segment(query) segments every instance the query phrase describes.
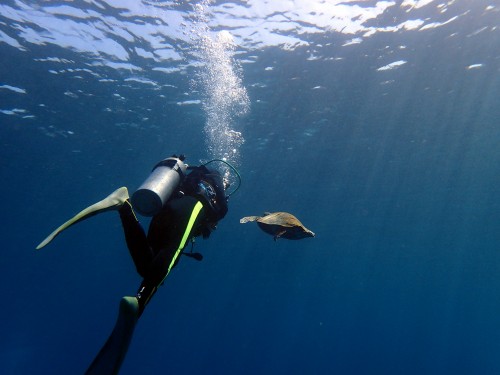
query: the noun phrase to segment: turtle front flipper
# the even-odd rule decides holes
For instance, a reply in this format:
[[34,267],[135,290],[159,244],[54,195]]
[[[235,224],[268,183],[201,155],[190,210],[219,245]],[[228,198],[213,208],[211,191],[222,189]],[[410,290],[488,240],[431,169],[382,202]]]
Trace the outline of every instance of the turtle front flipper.
[[279,238],[284,234],[286,233],[286,230],[282,230],[278,232],[274,235],[274,241],[275,241]]
[[252,222],[257,220],[261,217],[259,216],[247,216],[249,217],[244,217],[240,219],[240,223],[243,223]]

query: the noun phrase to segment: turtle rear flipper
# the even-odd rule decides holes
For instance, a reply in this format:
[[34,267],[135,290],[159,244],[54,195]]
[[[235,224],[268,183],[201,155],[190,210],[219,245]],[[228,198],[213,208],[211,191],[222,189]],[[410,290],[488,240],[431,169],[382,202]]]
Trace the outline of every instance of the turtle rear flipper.
[[240,223],[243,223],[252,222],[257,220],[261,217],[259,216],[247,216],[249,217],[244,217],[240,219]]

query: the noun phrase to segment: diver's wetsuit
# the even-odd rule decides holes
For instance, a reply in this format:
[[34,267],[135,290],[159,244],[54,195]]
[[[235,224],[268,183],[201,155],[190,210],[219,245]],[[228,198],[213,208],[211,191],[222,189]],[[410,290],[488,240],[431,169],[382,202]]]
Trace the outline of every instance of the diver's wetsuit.
[[129,200],[119,210],[127,244],[138,273],[144,278],[136,296],[139,302],[139,315],[143,312],[146,305],[170,271],[177,263],[184,247],[192,238],[201,235],[206,239],[215,227],[218,221],[224,217],[228,210],[223,181],[219,173],[208,169],[204,166],[193,168],[179,188],[167,202],[160,212],[152,218],[147,236],[136,217]]

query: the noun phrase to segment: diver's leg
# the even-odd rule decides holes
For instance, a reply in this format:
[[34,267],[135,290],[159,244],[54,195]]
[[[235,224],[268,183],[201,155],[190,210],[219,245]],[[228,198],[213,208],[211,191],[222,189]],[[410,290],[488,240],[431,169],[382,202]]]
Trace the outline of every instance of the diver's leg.
[[169,272],[169,268],[171,267],[171,263],[177,264],[180,253],[176,259],[176,249],[164,249],[157,254],[154,259],[145,272],[147,276],[142,282],[137,292],[136,297],[139,303],[139,316],[143,314],[144,309],[158,289],[163,283]]
[[135,264],[138,274],[144,277],[146,270],[153,260],[153,255],[147,239],[146,235],[133,210],[130,202],[127,199],[124,204],[119,208],[119,213],[128,249]]
[[[152,220],[150,224],[147,238],[154,251],[152,262],[148,267],[147,274],[147,278],[152,281],[157,285],[161,283],[168,273],[178,261],[182,250],[178,247],[184,247],[193,235],[194,228],[197,228],[197,222],[204,217],[204,211],[203,209],[195,215],[193,224],[188,229],[188,225],[198,200],[190,196],[186,196],[181,198],[169,201],[160,214],[156,215]],[[184,244],[182,241],[184,236],[186,236]]]
[[155,286],[150,282],[146,280],[143,280],[136,294],[136,297],[139,304],[139,311],[138,316],[139,318],[142,314],[146,306],[149,302],[152,297],[156,292],[157,290],[157,286]]
[[200,221],[203,221],[205,215],[204,210],[201,205],[195,198],[188,196],[169,202],[161,214],[154,217],[150,225],[147,240],[152,244],[156,251],[152,260],[145,270],[144,280],[142,283],[136,296],[139,302],[140,315],[151,298],[168,275],[170,271],[178,262],[183,249],[196,232]]

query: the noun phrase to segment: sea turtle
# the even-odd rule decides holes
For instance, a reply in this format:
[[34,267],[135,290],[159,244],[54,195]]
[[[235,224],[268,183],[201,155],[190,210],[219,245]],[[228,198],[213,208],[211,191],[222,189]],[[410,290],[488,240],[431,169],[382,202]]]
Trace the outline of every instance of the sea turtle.
[[263,216],[250,216],[241,218],[239,223],[244,223],[256,221],[260,228],[267,233],[273,235],[275,241],[279,238],[283,238],[296,240],[308,237],[314,237],[315,233],[304,227],[300,221],[294,215],[284,212],[280,212],[270,213],[266,212]]

